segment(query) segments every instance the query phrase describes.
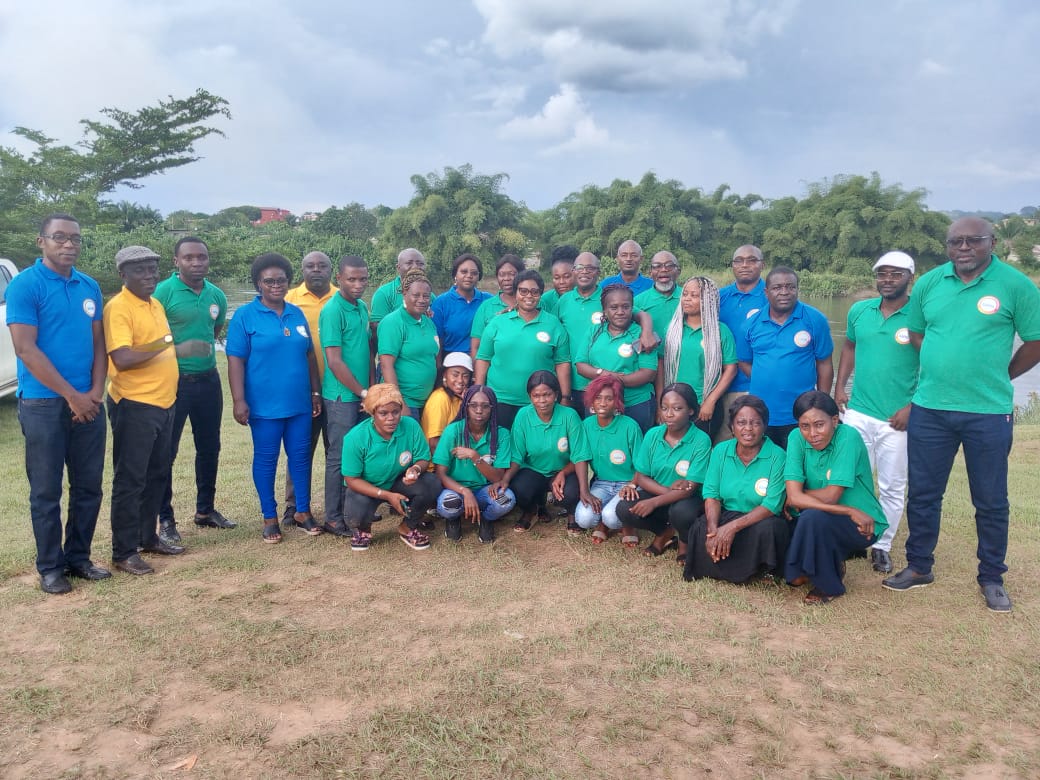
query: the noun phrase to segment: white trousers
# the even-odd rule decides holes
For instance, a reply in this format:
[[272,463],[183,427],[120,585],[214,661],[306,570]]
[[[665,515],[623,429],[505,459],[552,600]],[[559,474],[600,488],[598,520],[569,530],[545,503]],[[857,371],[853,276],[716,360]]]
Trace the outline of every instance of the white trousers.
[[878,495],[881,506],[889,525],[886,531],[872,547],[889,552],[904,511],[908,469],[907,460],[907,431],[897,431],[884,421],[847,409],[843,416],[843,421],[858,431],[867,448],[871,467],[877,476]]

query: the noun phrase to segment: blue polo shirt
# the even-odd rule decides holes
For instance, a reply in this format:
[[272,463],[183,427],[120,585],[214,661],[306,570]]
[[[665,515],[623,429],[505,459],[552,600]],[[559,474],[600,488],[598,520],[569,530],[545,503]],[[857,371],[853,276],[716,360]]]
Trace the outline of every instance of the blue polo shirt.
[[[37,258],[35,264],[16,275],[7,288],[7,323],[34,326],[37,330],[36,343],[62,377],[79,392],[84,393],[91,389],[94,357],[93,322],[102,320],[102,294],[95,280],[73,268],[68,279],[44,266],[42,258]],[[55,398],[60,396],[42,383],[17,359],[18,395],[23,398]]]
[[[734,337],[739,340],[746,320],[769,306],[765,293],[765,282],[761,279],[749,292],[741,292],[734,283],[720,289],[719,319],[728,326]],[[748,393],[750,388],[750,379],[739,369],[726,393]]]
[[829,358],[833,351],[833,342],[828,321],[823,314],[811,306],[798,302],[783,326],[771,320],[768,305],[746,321],[743,333],[737,340],[738,361],[753,363],[749,392],[763,399],[769,409],[771,426],[789,425],[796,422],[792,414],[793,402],[801,393],[814,388],[817,380],[816,361]]
[[605,278],[599,284],[601,290],[612,284],[624,284],[632,290],[634,296],[639,294],[653,287],[653,280],[639,273],[635,280],[630,283],[625,281],[620,274]]
[[454,284],[447,292],[438,297],[432,302],[433,320],[444,352],[464,352],[468,354],[470,350],[470,335],[474,317],[483,302],[491,298],[492,294],[479,290],[474,290],[473,300],[467,301],[458,291]]
[[245,364],[245,394],[251,417],[266,419],[280,419],[311,413],[311,389],[308,354],[313,348],[306,318],[299,307],[286,302],[281,315],[265,306],[258,294],[254,300],[236,310],[229,325],[225,347],[227,354],[242,359]]

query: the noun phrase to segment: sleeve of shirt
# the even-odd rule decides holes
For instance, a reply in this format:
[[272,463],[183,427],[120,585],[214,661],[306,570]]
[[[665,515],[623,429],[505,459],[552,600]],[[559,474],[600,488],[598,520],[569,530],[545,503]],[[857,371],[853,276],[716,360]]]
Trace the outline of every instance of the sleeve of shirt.
[[1040,291],[1034,286],[1032,282],[1027,279],[1018,286],[1013,317],[1015,329],[1023,341],[1033,341],[1040,340]]
[[115,298],[105,307],[103,319],[107,353],[123,347],[133,347],[133,328],[129,310]]
[[722,496],[720,490],[723,466],[725,461],[725,456],[722,451],[724,448],[720,446],[715,448],[711,454],[702,487],[702,496],[706,499],[714,499],[722,501]]
[[859,451],[859,447],[864,447],[859,433],[847,426],[840,425],[836,428],[832,442],[833,450],[832,456],[828,462],[828,469],[829,475],[825,477],[827,484],[850,488],[855,485]]
[[856,343],[855,327],[858,320],[857,312],[859,311],[858,302],[853,304],[848,313],[846,323],[846,340],[853,343]]
[[653,443],[649,437],[644,438],[635,454],[634,463],[634,470],[642,474],[649,476],[652,472],[651,462],[652,458]]
[[100,287],[96,281],[90,278],[90,282],[95,304],[95,312],[92,318],[92,321],[102,322],[103,318],[103,308],[104,298]]
[[443,435],[438,442],[432,461],[434,464],[441,465],[446,467],[450,466],[452,457],[450,453],[452,449],[456,446],[454,441]]
[[339,314],[338,307],[328,306],[324,306],[319,315],[319,332],[323,349],[327,347],[343,347],[344,337],[341,319]]
[[709,463],[712,450],[711,439],[702,431],[695,429],[699,435],[695,437],[695,445],[696,449],[687,474],[687,479],[690,481],[703,484]]
[[576,363],[582,362],[589,363],[593,332],[590,332],[588,339],[575,350],[573,357],[573,362]]
[[658,351],[655,350],[651,352],[640,352],[638,355],[637,365],[639,369],[649,368],[656,371],[658,362]]
[[822,360],[828,358],[832,355],[834,347],[829,323],[824,315],[818,312],[814,312],[813,317],[813,321],[815,334],[813,339],[815,356],[817,360]]
[[376,290],[372,300],[370,317],[372,322],[380,322],[389,312],[389,299],[383,287],[381,287]]
[[592,454],[588,437],[580,419],[575,411],[572,415],[568,415],[568,432],[570,455],[570,459],[572,463],[576,463],[591,460]]
[[806,479],[804,459],[804,438],[801,443],[796,441],[792,438],[796,435],[801,439],[801,433],[796,429],[791,431],[786,452],[786,458],[784,470],[784,480],[793,482],[804,483]]
[[562,325],[557,318],[553,317],[556,321],[556,326],[559,336],[555,351],[554,364],[572,363],[572,356],[571,345],[568,332]]
[[476,357],[480,360],[491,361],[494,356],[495,350],[495,338],[498,329],[497,324],[497,320],[492,319],[483,330],[479,348]]
[[445,316],[443,310],[447,297],[443,295],[440,299],[432,301],[430,306],[433,315],[432,320],[436,330],[438,337],[442,343],[446,340],[445,323]]
[[525,429],[522,425],[518,426],[515,421],[510,433],[511,437],[511,463],[523,464],[527,456],[527,445]]
[[227,297],[218,287],[217,289],[219,301],[218,308],[219,306],[218,316],[214,324],[215,327],[223,326],[227,318]]
[[441,436],[446,428],[451,423],[454,416],[451,412],[451,402],[446,392],[433,391],[423,409],[421,427],[426,438],[430,439]]
[[753,362],[753,355],[751,347],[751,332],[752,324],[757,317],[748,318],[740,328],[738,333],[735,338],[737,360],[740,362]]
[[489,314],[491,306],[489,298],[481,303],[476,312],[471,326],[470,335],[471,338],[481,338],[489,319]]
[[404,334],[401,327],[402,323],[400,319],[394,318],[380,320],[377,330],[377,355],[399,356],[404,338]]
[[500,426],[498,430],[498,448],[494,458],[493,467],[507,469],[511,464],[513,457],[512,438],[509,432],[506,428]]
[[341,474],[346,477],[363,477],[364,471],[365,452],[361,444],[361,435],[362,427],[359,425],[354,428],[344,437],[341,458]]
[[907,314],[908,326],[908,330],[922,334],[925,332],[925,322],[923,312],[923,299],[927,290],[929,278],[927,273],[914,288],[909,298],[908,304],[905,308]]
[[225,346],[226,354],[243,359],[248,359],[250,352],[249,336],[246,332],[244,321],[246,312],[244,308],[240,308],[233,316],[228,328]]
[[719,322],[722,359],[722,365],[728,365],[737,363],[736,344],[733,333],[726,324]]
[[780,515],[786,498],[785,471],[785,455],[781,449],[772,460],[769,476],[769,487],[766,495],[761,504],[775,515]]
[[27,272],[22,272],[25,276],[21,278],[17,275],[9,285],[6,291],[6,300],[7,304],[6,315],[7,324],[21,324],[35,327],[39,327],[38,308],[39,304],[34,286],[31,282]]

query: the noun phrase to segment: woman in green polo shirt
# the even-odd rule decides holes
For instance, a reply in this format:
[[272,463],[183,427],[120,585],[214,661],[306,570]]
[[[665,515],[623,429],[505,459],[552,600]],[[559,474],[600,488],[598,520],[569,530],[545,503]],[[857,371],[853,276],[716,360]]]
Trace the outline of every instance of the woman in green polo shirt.
[[601,292],[602,323],[590,332],[588,340],[585,344],[575,346],[575,369],[579,375],[590,380],[608,374],[616,377],[623,384],[625,414],[637,422],[642,432],[646,432],[654,422],[653,383],[657,376],[657,357],[655,353],[645,353],[638,349],[641,327],[633,322],[633,291],[625,284],[611,284]]
[[786,456],[785,476],[788,504],[800,511],[788,551],[784,576],[793,587],[811,583],[812,587],[805,599],[806,605],[825,604],[846,593],[843,581],[846,559],[856,552],[870,547],[888,526],[874,489],[873,477],[866,448],[858,432],[851,426],[840,424],[837,405],[831,397],[822,391],[811,390],[799,395],[792,407],[799,428],[790,432]]
[[526,384],[531,404],[522,408],[517,415],[511,430],[513,452],[510,467],[495,486],[495,492],[511,487],[522,513],[513,530],[522,533],[531,527],[534,516],[544,508],[547,491],[551,489],[557,501],[568,513],[568,532],[581,534],[581,529],[574,523],[574,511],[579,500],[591,505],[593,499],[588,490],[588,462],[591,456],[586,436],[579,417],[574,410],[559,404],[560,386],[557,376],[550,371],[540,370],[532,373]]
[[[643,550],[645,555],[656,557],[679,542],[679,562],[685,562],[686,546],[689,530],[703,511],[703,502],[700,488],[704,481],[711,449],[711,442],[707,435],[692,424],[700,409],[692,387],[684,383],[675,383],[663,387],[658,412],[663,423],[647,432],[635,457],[635,472],[632,482],[621,488],[617,514],[625,527],[651,530],[655,535],[653,542]],[[634,546],[639,543],[636,536],[634,542],[622,538],[624,546]]]
[[738,370],[734,337],[727,325],[719,321],[719,291],[713,280],[706,277],[693,277],[683,285],[680,302],[673,316],[661,349],[663,359],[661,383],[682,382],[689,384],[696,393],[700,408],[696,425],[713,439],[722,424],[722,410],[718,403],[726,393]]
[[782,576],[790,537],[790,523],[783,517],[785,452],[766,436],[769,414],[765,403],[757,396],[741,395],[732,403],[728,412],[733,438],[719,444],[712,451],[702,491],[706,510],[691,530],[684,579],[689,580],[707,577],[741,584],[763,574]]
[[429,548],[429,538],[418,529],[426,512],[435,505],[440,488],[439,480],[428,469],[431,456],[427,441],[418,422],[403,413],[404,401],[397,386],[384,383],[370,387],[362,404],[370,418],[358,424],[344,437],[341,467],[345,482],[343,516],[352,535],[351,546],[354,551],[366,551],[371,541],[371,524],[378,506],[385,501],[404,517],[398,528],[400,539],[412,549],[423,550]]
[[437,372],[440,343],[433,320],[426,315],[430,305],[432,286],[422,270],[412,269],[402,277],[403,305],[384,317],[378,326],[377,334],[379,362],[384,382],[398,386],[406,404],[404,412],[419,420],[425,403],[434,388]]

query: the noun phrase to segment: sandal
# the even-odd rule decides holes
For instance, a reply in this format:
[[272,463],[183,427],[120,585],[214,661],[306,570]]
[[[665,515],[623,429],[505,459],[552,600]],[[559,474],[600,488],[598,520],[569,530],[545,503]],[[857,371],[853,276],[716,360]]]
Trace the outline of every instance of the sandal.
[[367,551],[371,542],[371,533],[360,529],[354,531],[351,537],[351,548],[353,551],[362,552]]
[[658,557],[670,549],[678,547],[678,540],[674,535],[660,548],[656,547],[653,542],[645,548],[644,547],[643,554],[647,557]]
[[829,595],[814,587],[807,594],[804,598],[803,603],[810,606],[825,605],[840,597],[841,594],[835,595]]
[[569,536],[574,537],[579,537],[583,535],[584,529],[575,521],[572,519],[567,522],[566,530]]
[[591,539],[593,544],[599,545],[607,541],[609,537],[609,532],[598,528],[592,532]]
[[514,524],[513,528],[514,532],[521,533],[527,532],[531,527],[532,523],[530,518],[526,516],[521,516]]
[[678,565],[685,565],[687,558],[687,553],[679,553],[676,557],[676,561]]
[[[316,536],[322,534],[322,529],[315,521],[313,517],[310,513],[295,513],[293,521],[295,527],[303,530],[307,535]],[[300,519],[302,516],[303,520]]]
[[263,542],[271,544],[276,544],[282,542],[282,537],[279,524],[277,520],[273,520],[270,522],[265,522],[262,534]]
[[430,542],[428,537],[423,533],[417,529],[413,529],[406,533],[399,533],[399,536],[403,543],[415,550],[424,550],[430,548]]
[[621,537],[621,545],[627,549],[636,549],[639,544],[639,539],[638,535],[626,535]]

